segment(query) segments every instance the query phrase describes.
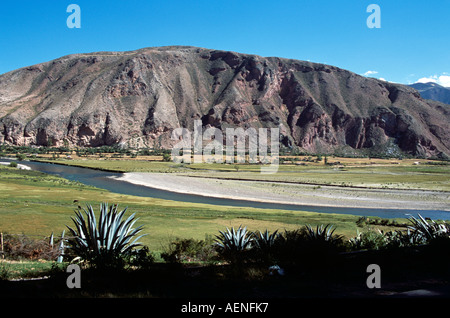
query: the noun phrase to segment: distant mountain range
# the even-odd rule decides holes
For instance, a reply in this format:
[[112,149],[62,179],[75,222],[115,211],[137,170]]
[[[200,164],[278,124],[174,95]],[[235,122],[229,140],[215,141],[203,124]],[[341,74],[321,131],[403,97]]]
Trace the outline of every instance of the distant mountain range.
[[448,104],[450,104],[450,87],[445,87],[438,84],[436,83],[430,82],[428,83],[417,83],[409,85],[409,86],[414,88],[418,90],[422,98],[434,100],[442,102]]
[[136,147],[149,147],[156,146],[169,149],[178,142],[171,139],[173,129],[181,127],[193,131],[194,121],[201,120],[204,128],[215,127],[224,131],[228,127],[252,128],[280,127],[280,142],[286,147],[309,153],[384,154],[393,156],[405,154],[428,157],[448,157],[450,153],[450,106],[444,103],[421,97],[414,87],[364,77],[334,66],[277,57],[264,57],[233,52],[191,47],[171,46],[173,47],[148,48],[127,52],[103,52],[69,55],[48,62],[26,67],[0,75],[0,144],[90,147],[106,145],[120,145]]

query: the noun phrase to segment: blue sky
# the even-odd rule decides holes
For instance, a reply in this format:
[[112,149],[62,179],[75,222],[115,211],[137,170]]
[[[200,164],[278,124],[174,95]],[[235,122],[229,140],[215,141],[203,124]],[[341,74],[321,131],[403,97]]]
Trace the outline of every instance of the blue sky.
[[[336,0],[332,1],[318,0],[271,1],[263,0],[143,0],[100,1],[70,0],[24,1],[3,1],[0,5],[0,74],[19,68],[51,60],[68,54],[104,51],[125,51],[148,47],[172,45],[186,45],[268,56],[278,56],[334,65],[360,74],[406,84],[426,79],[450,86],[450,0],[431,0],[427,1],[411,0]],[[70,4],[77,4],[81,9],[81,29],[68,29],[66,21],[70,14],[65,11]],[[381,28],[368,28],[366,21],[371,13],[365,11],[370,4],[380,5]]]

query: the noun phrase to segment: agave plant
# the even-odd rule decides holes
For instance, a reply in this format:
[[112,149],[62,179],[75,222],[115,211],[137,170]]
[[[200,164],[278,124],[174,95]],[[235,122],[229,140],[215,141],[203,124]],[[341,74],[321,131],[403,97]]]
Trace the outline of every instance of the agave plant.
[[272,233],[270,234],[268,230],[266,228],[265,232],[258,231],[260,232],[258,234],[254,233],[254,241],[256,246],[260,248],[267,247],[271,247],[275,244],[278,237],[279,237],[278,230],[276,230]]
[[265,232],[253,233],[253,241],[256,248],[262,251],[266,251],[275,246],[276,243],[279,236],[278,231],[279,230],[277,230],[270,234],[268,230],[266,228]]
[[280,244],[280,240],[281,236],[276,229],[272,234],[267,229],[263,232],[260,231],[252,233],[253,239],[253,255],[259,262],[263,262],[268,263],[276,262],[278,248]]
[[450,233],[450,228],[447,223],[441,224],[437,223],[433,220],[428,221],[419,214],[418,215],[418,219],[411,215],[409,215],[409,220],[413,224],[407,227],[414,233],[419,236],[423,238],[423,240],[428,241],[439,237],[446,236],[448,237]]
[[301,242],[301,250],[303,250],[303,256],[307,258],[309,255],[310,259],[307,261],[312,264],[318,264],[323,260],[330,256],[336,255],[339,251],[343,250],[345,246],[342,235],[338,235],[334,233],[336,229],[331,225],[321,225],[314,228],[309,225],[305,226],[304,234],[305,238],[304,242]]
[[248,232],[246,227],[242,228],[240,225],[236,231],[234,228],[230,229],[227,228],[226,231],[219,231],[220,235],[216,236],[216,245],[220,254],[226,259],[232,262],[238,262],[242,260],[242,257],[245,251],[249,250],[252,245],[253,238],[249,232]]
[[105,267],[117,265],[118,263],[122,264],[124,257],[130,255],[133,249],[141,245],[138,241],[143,235],[136,237],[138,233],[142,230],[142,226],[133,229],[136,220],[134,213],[125,220],[123,218],[127,210],[127,208],[119,212],[117,205],[108,206],[107,202],[100,205],[100,214],[97,222],[93,207],[89,205],[82,212],[80,207],[75,211],[76,217],[72,219],[75,225],[75,230],[67,226],[74,238],[69,239],[69,246],[76,255],[83,260],[88,262],[96,267]]
[[316,241],[329,242],[333,243],[338,241],[341,240],[342,236],[340,235],[334,235],[335,229],[332,225],[329,224],[324,227],[323,225],[318,226],[314,229],[310,224],[306,225],[306,234],[308,239]]

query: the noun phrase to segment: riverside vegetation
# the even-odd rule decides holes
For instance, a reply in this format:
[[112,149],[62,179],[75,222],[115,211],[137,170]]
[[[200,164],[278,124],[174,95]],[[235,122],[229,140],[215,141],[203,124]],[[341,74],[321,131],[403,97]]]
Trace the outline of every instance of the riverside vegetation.
[[[88,205],[75,212],[74,228],[67,226],[71,234],[69,238],[60,240],[68,242],[66,249],[58,249],[59,255],[63,254],[66,262],[80,264],[89,281],[87,294],[70,293],[63,289],[63,269],[53,262],[52,267],[40,270],[50,276],[54,288],[57,281],[57,289],[50,292],[63,292],[63,295],[105,296],[105,292],[115,296],[161,297],[155,294],[155,283],[164,285],[164,295],[169,292],[169,297],[180,295],[177,289],[180,284],[189,286],[189,295],[198,294],[199,290],[191,290],[213,280],[213,285],[219,283],[240,282],[213,294],[225,296],[221,292],[231,292],[243,283],[252,285],[256,283],[261,292],[266,293],[267,286],[274,286],[273,276],[279,277],[277,288],[269,290],[281,296],[287,291],[278,284],[285,279],[305,283],[307,275],[319,275],[318,281],[324,279],[335,284],[337,277],[349,278],[348,265],[354,270],[355,265],[376,260],[384,266],[390,265],[388,273],[403,274],[426,264],[433,268],[420,273],[448,278],[448,268],[450,245],[450,224],[443,222],[428,221],[420,216],[410,216],[408,224],[398,226],[407,228],[387,232],[369,230],[347,240],[343,235],[335,233],[336,228],[329,224],[314,227],[308,224],[295,230],[275,231],[248,231],[246,227],[227,228],[208,240],[181,239],[173,241],[168,250],[161,255],[169,267],[161,268],[161,263],[155,262],[154,256],[147,247],[137,241],[146,234],[140,234],[143,227],[133,225],[138,221],[133,213],[124,220],[126,209],[119,211],[116,205],[101,203],[98,219],[92,206]],[[46,252],[49,259],[55,258],[54,245],[41,246],[39,258]],[[318,293],[313,289],[301,290],[302,285],[297,285],[299,289],[293,293]],[[9,269],[2,265],[2,279],[7,279]],[[353,254],[365,250],[368,254]],[[291,292],[293,286],[289,284],[287,292]],[[408,271],[401,267],[408,263]],[[193,268],[190,262],[198,264]],[[11,247],[7,256],[12,255]],[[8,238],[7,245],[12,246]],[[375,251],[379,254],[370,254]]]
[[[311,295],[332,292],[329,282],[341,278],[340,284],[351,286],[355,281],[351,270],[364,274],[365,267],[372,262],[387,266],[392,279],[420,281],[424,277],[436,275],[445,283],[449,277],[447,267],[450,249],[449,226],[446,222],[426,220],[419,216],[401,219],[360,218],[356,216],[244,208],[220,207],[120,195],[35,171],[19,170],[13,167],[0,167],[1,211],[1,230],[4,234],[4,260],[1,264],[1,284],[8,284],[11,278],[23,278],[37,276],[48,276],[61,281],[58,288],[46,290],[50,294],[95,296],[122,295],[144,297],[180,296],[182,292],[173,288],[186,285],[194,295],[225,295],[248,283],[242,294],[252,286],[264,295],[272,296],[295,295]],[[92,285],[83,291],[68,291],[63,282],[65,265],[75,259],[84,267],[83,277]],[[55,262],[60,252],[57,240],[50,245],[50,238],[36,241],[32,236],[67,230],[74,208],[77,212],[73,220],[78,230],[72,229],[63,241],[67,243],[63,263]],[[117,204],[128,207],[133,213],[124,223],[121,234],[106,225],[107,215],[112,219],[118,215]],[[107,261],[103,258],[105,235],[116,242],[123,241],[116,253],[106,253]],[[127,278],[118,282],[105,282],[107,275],[98,275],[99,270],[119,272]],[[89,240],[101,248],[88,248],[80,239],[89,229],[100,236]],[[137,230],[127,237],[125,229],[131,230],[130,223],[138,220],[145,236],[136,237]],[[94,213],[92,206],[101,205],[100,213]],[[141,245],[133,245],[130,240],[138,237]],[[213,278],[214,283],[206,290],[204,284]],[[411,277],[401,267],[408,263]],[[138,283],[139,277],[147,279],[148,285]],[[106,201],[114,203],[107,214]],[[315,273],[314,282],[307,279],[309,273]],[[228,286],[222,290],[213,289],[222,284]],[[197,284],[201,285],[202,290],[192,290]],[[430,169],[447,166],[429,165]],[[81,207],[84,202],[90,202],[85,208]],[[279,284],[280,280],[285,284],[282,289]]]

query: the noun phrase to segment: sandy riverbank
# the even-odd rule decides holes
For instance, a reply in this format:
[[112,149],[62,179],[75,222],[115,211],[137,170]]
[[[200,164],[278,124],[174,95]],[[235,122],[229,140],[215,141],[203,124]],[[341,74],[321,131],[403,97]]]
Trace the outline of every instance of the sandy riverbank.
[[214,197],[284,204],[327,206],[399,209],[440,210],[450,211],[450,197],[448,193],[433,191],[411,190],[365,189],[346,188],[329,186],[316,186],[297,184],[278,183],[259,181],[246,181],[215,179],[173,174],[157,173],[126,173],[118,179],[132,183],[179,193],[191,194]]
[[[28,166],[21,164],[17,164],[17,168],[20,169],[26,170],[30,170],[32,169]],[[10,162],[0,162],[0,165],[4,165],[9,166],[10,164]]]

